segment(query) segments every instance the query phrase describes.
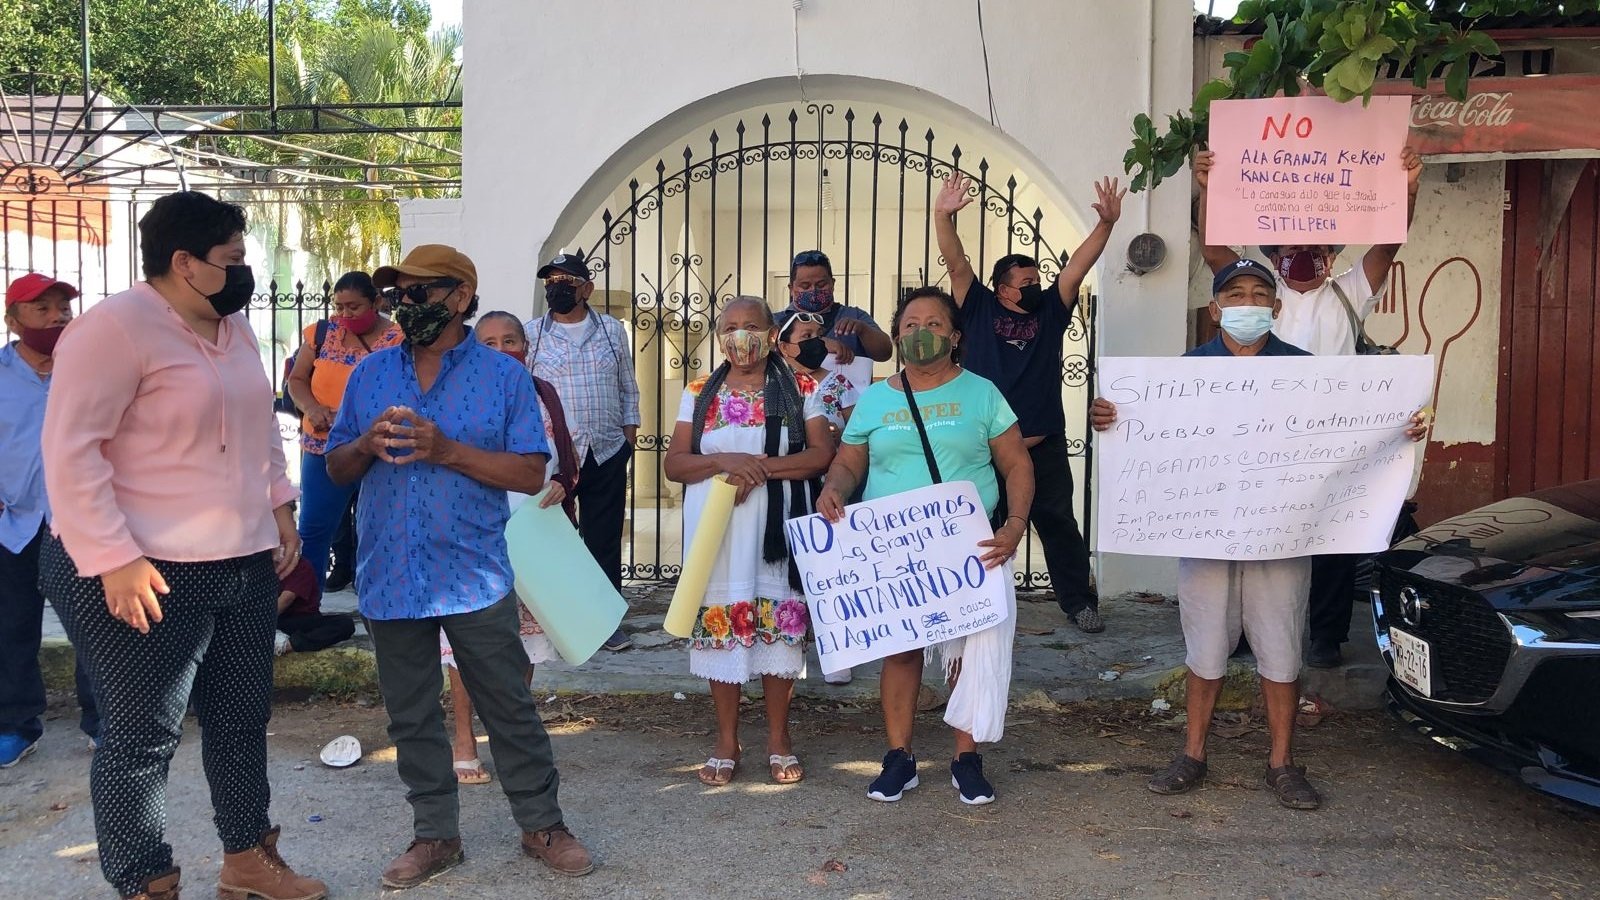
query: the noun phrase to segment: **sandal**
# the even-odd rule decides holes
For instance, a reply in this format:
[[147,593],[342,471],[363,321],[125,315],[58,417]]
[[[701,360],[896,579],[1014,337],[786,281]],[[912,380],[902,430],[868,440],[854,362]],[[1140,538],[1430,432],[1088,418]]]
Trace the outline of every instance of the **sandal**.
[[1305,777],[1305,767],[1290,765],[1276,768],[1268,768],[1266,774],[1267,785],[1275,794],[1281,805],[1292,809],[1311,810],[1319,808],[1321,803],[1320,795]]
[[458,783],[469,785],[480,785],[489,783],[494,779],[483,766],[480,758],[470,760],[459,760],[454,762],[454,770]]
[[796,756],[788,755],[772,754],[769,758],[769,765],[771,769],[771,778],[774,783],[782,785],[795,784],[804,780],[805,774]]
[[1179,753],[1164,771],[1152,777],[1147,784],[1148,789],[1156,794],[1171,795],[1185,793],[1203,782],[1207,773],[1207,763],[1189,756],[1185,753]]
[[710,757],[698,772],[698,779],[705,785],[715,787],[724,786],[730,783],[737,774],[739,766],[738,760]]

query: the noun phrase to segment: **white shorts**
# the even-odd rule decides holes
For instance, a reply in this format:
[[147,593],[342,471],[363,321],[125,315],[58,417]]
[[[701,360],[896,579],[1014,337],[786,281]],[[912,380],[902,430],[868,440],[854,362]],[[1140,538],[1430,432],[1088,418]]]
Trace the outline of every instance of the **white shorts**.
[[1302,645],[1307,625],[1311,564],[1309,556],[1282,560],[1240,561],[1183,558],[1179,560],[1179,612],[1186,645],[1188,668],[1202,679],[1220,679],[1225,675],[1228,660],[1242,633],[1248,638],[1261,678],[1286,684],[1298,680],[1302,662]]

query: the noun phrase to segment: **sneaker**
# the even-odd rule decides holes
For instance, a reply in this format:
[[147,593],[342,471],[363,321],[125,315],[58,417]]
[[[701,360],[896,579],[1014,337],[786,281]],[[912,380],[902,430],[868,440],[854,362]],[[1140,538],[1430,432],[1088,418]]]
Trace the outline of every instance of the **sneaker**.
[[884,758],[882,774],[872,782],[868,792],[869,798],[883,802],[895,802],[902,798],[904,791],[918,787],[919,783],[915,758],[903,749],[897,748],[888,752]]
[[961,801],[968,805],[983,805],[994,802],[995,797],[994,789],[983,773],[981,754],[973,752],[960,754],[951,764],[952,786],[958,789]]
[[274,639],[274,656],[282,656],[292,651],[292,648],[289,636],[282,632],[276,632]]
[[29,740],[18,734],[5,734],[0,736],[0,768],[10,768],[35,751],[38,739]]
[[1095,607],[1091,606],[1085,606],[1069,616],[1080,630],[1086,633],[1099,633],[1104,631],[1105,627],[1103,620]]
[[824,674],[824,683],[832,685],[846,685],[851,683],[853,679],[852,668],[846,668],[836,672]]
[[1325,669],[1336,668],[1343,664],[1343,659],[1340,644],[1336,641],[1325,639],[1315,639],[1310,642],[1310,646],[1305,658],[1306,665],[1313,668]]
[[346,590],[353,585],[353,572],[351,567],[341,561],[334,563],[327,576],[324,588],[324,593],[334,593]]
[[602,648],[608,651],[615,652],[624,651],[633,648],[633,643],[628,635],[619,628],[602,644]]

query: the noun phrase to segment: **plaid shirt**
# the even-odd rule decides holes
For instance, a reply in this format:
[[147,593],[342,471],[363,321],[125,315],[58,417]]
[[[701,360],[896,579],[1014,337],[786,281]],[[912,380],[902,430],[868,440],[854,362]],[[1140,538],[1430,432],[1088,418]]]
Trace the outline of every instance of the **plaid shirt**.
[[625,446],[624,427],[640,425],[640,393],[633,368],[632,349],[621,321],[609,316],[600,316],[590,309],[581,338],[575,342],[549,314],[525,323],[529,343],[528,364],[533,374],[553,384],[560,396],[580,463],[592,453],[597,464],[605,462]]

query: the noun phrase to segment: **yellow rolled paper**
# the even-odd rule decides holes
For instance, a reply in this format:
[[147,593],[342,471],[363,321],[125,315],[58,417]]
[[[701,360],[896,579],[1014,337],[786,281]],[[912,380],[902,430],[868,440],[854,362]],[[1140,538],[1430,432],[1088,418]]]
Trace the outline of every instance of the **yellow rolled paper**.
[[677,637],[686,638],[691,636],[715,561],[730,521],[738,490],[729,483],[725,475],[720,474],[712,477],[708,495],[695,532],[689,545],[674,594],[665,619],[664,628],[667,633]]

